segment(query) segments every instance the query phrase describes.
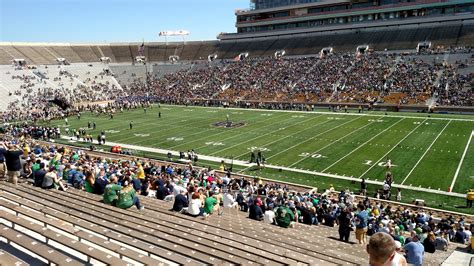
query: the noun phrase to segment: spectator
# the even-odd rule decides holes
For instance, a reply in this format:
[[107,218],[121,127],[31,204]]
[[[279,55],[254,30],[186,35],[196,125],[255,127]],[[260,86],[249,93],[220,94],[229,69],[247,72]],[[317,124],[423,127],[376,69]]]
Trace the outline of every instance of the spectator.
[[182,212],[184,211],[183,208],[187,208],[188,206],[188,200],[186,196],[187,191],[182,191],[177,195],[175,196],[172,210],[176,212]]
[[6,164],[7,171],[8,181],[16,185],[19,177],[21,168],[20,157],[23,153],[23,152],[17,145],[9,144],[7,150],[4,155]]
[[278,226],[286,228],[291,227],[289,228],[294,228],[295,224],[294,219],[294,215],[292,211],[287,207],[289,206],[281,206],[277,208],[276,213],[276,217],[275,219]]
[[264,214],[264,219],[263,219],[265,223],[270,224],[275,224],[275,212],[271,209],[267,209]]
[[463,227],[460,227],[459,230],[457,230],[454,237],[454,241],[458,243],[465,244],[467,240],[467,236],[465,232]]
[[208,197],[206,197],[204,204],[204,217],[206,218],[214,212],[214,208],[218,203],[217,199],[214,196],[213,198],[214,194],[213,191],[209,191],[209,193]]
[[339,240],[346,242],[349,242],[350,232],[353,230],[351,220],[352,222],[352,218],[350,212],[346,206],[337,218],[337,222],[339,225],[339,230],[338,228],[339,236]]
[[257,203],[255,201],[253,205],[252,203],[249,208],[249,218],[251,219],[260,221],[263,220],[263,212],[259,205],[255,204]]
[[58,176],[58,174],[56,168],[53,166],[51,166],[48,173],[46,173],[43,179],[42,186],[40,186],[44,189],[50,189],[57,188],[61,188],[61,190],[66,191],[67,189]]
[[424,239],[423,244],[425,252],[432,253],[434,253],[436,249],[436,238],[433,232],[429,232],[427,238]]
[[202,214],[203,214],[202,202],[201,202],[200,198],[200,194],[197,192],[196,192],[192,194],[192,198],[191,201],[190,206],[186,208],[186,207],[182,209],[185,211],[185,212],[194,217],[196,217]]
[[121,186],[117,184],[118,178],[114,175],[113,174],[110,178],[110,183],[106,185],[103,196],[103,202],[107,204],[114,205],[115,207],[118,197],[118,193],[122,190],[122,186]]
[[238,204],[239,203],[235,201],[234,198],[231,193],[227,192],[226,192],[224,196],[223,203],[224,208],[237,208]]
[[92,172],[91,171],[87,171],[86,173],[84,185],[85,190],[90,193],[94,193],[95,181],[95,179]]
[[45,164],[43,163],[39,163],[39,169],[34,172],[34,185],[37,187],[42,187],[43,181],[46,174],[45,168]]
[[369,243],[366,248],[367,252],[369,255],[369,264],[373,266],[384,265],[401,265],[406,266],[407,262],[405,258],[396,251],[396,245],[394,239],[388,234],[379,232],[370,237]]
[[449,242],[448,241],[444,232],[442,232],[440,236],[436,237],[435,243],[436,245],[436,249],[438,250],[447,251]]
[[366,243],[366,236],[368,228],[367,229],[368,215],[366,209],[365,211],[365,207],[362,203],[357,205],[358,212],[355,219],[356,231],[355,230],[356,238],[361,245]]
[[402,248],[405,250],[407,263],[412,264],[416,266],[422,266],[423,264],[424,249],[423,245],[419,242],[419,236],[415,234],[414,235],[411,241]]
[[140,199],[136,196],[136,192],[133,188],[130,178],[128,178],[124,181],[124,185],[123,188],[119,191],[118,196],[118,198],[116,202],[116,207],[120,208],[125,209],[129,208],[134,205],[140,210],[143,210],[144,208],[145,207],[140,204]]

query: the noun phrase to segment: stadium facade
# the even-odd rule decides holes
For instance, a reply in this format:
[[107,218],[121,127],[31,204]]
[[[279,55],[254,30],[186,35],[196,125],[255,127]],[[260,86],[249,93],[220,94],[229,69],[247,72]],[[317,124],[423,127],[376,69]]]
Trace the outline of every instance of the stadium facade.
[[249,33],[274,32],[281,33],[285,30],[289,32],[300,29],[323,29],[328,26],[356,26],[360,24],[377,26],[382,23],[392,22],[396,24],[415,23],[427,21],[443,21],[447,18],[454,19],[466,19],[465,15],[474,12],[474,2],[467,0],[455,0],[451,1],[443,0],[343,0],[313,1],[309,0],[287,1],[253,0],[255,9],[236,11],[237,21],[237,33]]

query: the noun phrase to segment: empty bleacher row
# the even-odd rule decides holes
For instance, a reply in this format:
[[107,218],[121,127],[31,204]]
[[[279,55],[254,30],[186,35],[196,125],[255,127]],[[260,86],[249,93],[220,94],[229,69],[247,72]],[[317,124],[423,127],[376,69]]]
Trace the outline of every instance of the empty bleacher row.
[[[218,54],[218,58],[229,59],[235,58],[239,53],[248,52],[250,57],[265,57],[272,56],[275,51],[284,49],[288,55],[304,55],[315,54],[325,47],[332,47],[339,52],[354,51],[357,45],[366,44],[379,51],[388,50],[413,50],[419,42],[430,41],[435,46],[472,46],[474,42],[474,25],[457,22],[455,23],[434,24],[428,27],[421,27],[417,25],[394,28],[372,28],[343,31],[333,31],[287,36],[280,36],[257,40],[196,41],[188,42],[158,43],[149,43],[145,44],[144,54],[149,62],[157,62],[168,61],[170,56],[177,55],[182,60],[206,60],[209,54]],[[113,63],[131,63],[138,54],[139,43],[115,43],[117,44],[85,45],[56,44],[52,45],[0,44],[0,64],[9,64],[13,58],[22,58],[27,60],[29,64],[53,64],[58,57],[65,58],[69,63],[86,62],[97,62],[102,56],[109,57]]]

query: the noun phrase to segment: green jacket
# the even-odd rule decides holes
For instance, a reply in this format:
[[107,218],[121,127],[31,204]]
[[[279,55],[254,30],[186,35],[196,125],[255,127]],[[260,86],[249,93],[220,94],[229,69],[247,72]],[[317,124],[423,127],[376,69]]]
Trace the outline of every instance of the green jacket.
[[108,204],[112,204],[114,200],[118,199],[118,192],[121,191],[122,187],[120,185],[114,184],[110,184],[106,185],[103,196],[103,199],[104,203]]
[[131,207],[133,204],[133,199],[136,193],[132,186],[128,187],[126,187],[119,191],[118,195],[118,199],[116,203],[116,207],[124,209]]
[[275,217],[277,224],[281,227],[285,227],[285,228],[289,227],[290,223],[294,220],[294,215],[292,211],[289,208],[285,207],[278,207],[276,213]]
[[214,213],[213,212],[214,205],[216,205],[218,200],[213,197],[208,197],[205,199],[204,206],[204,212],[210,214]]

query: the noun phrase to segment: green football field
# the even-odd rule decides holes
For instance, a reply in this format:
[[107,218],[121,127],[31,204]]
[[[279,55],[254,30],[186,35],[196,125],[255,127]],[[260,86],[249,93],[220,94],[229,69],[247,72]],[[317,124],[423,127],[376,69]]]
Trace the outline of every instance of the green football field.
[[[107,141],[175,151],[185,151],[193,149],[199,154],[222,158],[234,158],[235,160],[248,161],[252,150],[260,150],[266,159],[267,165],[296,171],[319,174],[328,178],[332,175],[359,178],[363,177],[369,180],[383,181],[386,169],[385,164],[388,158],[392,163],[392,172],[395,184],[445,191],[452,187],[452,192],[465,193],[468,188],[474,188],[474,141],[470,141],[474,127],[474,116],[434,115],[407,113],[364,112],[361,116],[353,109],[347,114],[330,112],[321,109],[314,112],[299,112],[191,107],[162,105],[161,107],[148,108],[147,113],[140,109],[116,114],[113,120],[108,117],[83,114],[80,120],[73,117],[69,118],[69,128],[87,128],[88,121],[95,122],[97,126],[96,130],[90,130],[95,140],[100,131],[106,131]],[[242,122],[244,126],[232,128],[217,127],[213,123],[226,121],[227,114],[233,123]],[[50,123],[66,127],[64,120],[57,120]],[[133,129],[129,130],[129,123],[133,120]],[[250,169],[240,168],[244,173]],[[163,115],[158,119],[158,110]]]

